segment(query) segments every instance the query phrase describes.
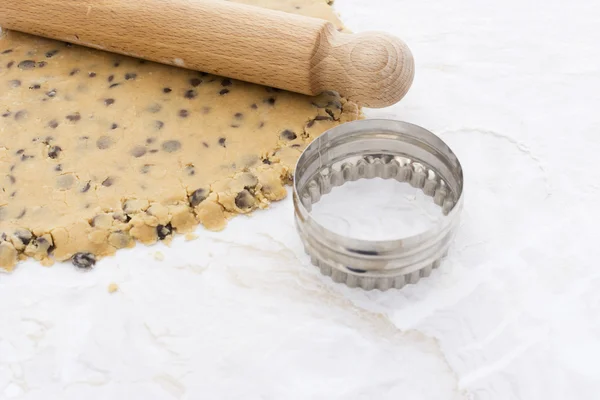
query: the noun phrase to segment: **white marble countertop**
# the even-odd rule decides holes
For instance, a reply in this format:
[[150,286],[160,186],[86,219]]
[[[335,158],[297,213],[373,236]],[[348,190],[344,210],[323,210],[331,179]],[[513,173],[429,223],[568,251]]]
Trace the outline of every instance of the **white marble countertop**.
[[[600,252],[598,241],[600,175],[594,157],[600,154],[600,3],[594,0],[456,1],[337,0],[337,8],[352,31],[384,30],[402,37],[414,51],[417,70],[414,85],[404,101],[388,109],[367,111],[368,116],[406,120],[432,130],[450,144],[463,163],[467,188],[463,221],[448,260],[428,278],[401,291],[367,292],[335,284],[311,267],[294,229],[290,198],[250,217],[237,217],[223,233],[199,231],[197,241],[175,240],[172,246],[137,247],[100,262],[93,271],[81,272],[66,264],[47,268],[24,262],[12,275],[0,274],[0,399],[419,399],[544,400],[600,398]],[[120,290],[109,295],[107,286],[116,282]],[[164,254],[164,261],[155,260],[157,250]]]

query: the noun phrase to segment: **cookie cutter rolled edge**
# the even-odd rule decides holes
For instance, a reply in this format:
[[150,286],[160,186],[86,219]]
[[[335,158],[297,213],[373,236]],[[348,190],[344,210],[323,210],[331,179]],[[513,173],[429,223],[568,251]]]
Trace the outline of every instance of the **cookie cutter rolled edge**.
[[[367,119],[345,123],[328,130],[308,145],[299,158],[294,172],[293,195],[296,228],[312,263],[319,268],[322,274],[329,276],[336,282],[368,290],[398,288],[427,276],[439,266],[453,240],[462,210],[464,178],[461,164],[449,146],[438,137],[422,127],[401,121],[377,119]],[[433,228],[417,235],[391,240],[362,240],[340,235],[327,229],[316,221],[310,214],[313,205],[336,186],[340,186],[346,182],[376,177],[406,182],[433,198],[434,202],[442,208],[444,215]]]

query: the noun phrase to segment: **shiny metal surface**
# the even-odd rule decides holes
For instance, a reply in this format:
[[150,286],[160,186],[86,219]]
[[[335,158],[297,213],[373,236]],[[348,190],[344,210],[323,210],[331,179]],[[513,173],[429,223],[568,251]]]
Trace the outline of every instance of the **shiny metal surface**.
[[[422,277],[428,276],[439,265],[446,254],[456,231],[463,203],[463,172],[458,158],[444,142],[432,133],[418,126],[401,121],[372,119],[356,121],[340,125],[326,132],[308,146],[299,159],[295,170],[293,190],[296,226],[305,248],[313,263],[326,275],[351,287],[360,287],[366,290],[400,288],[409,283],[415,283]],[[356,239],[339,235],[325,228],[311,216],[312,205],[317,202],[335,186],[342,186],[345,182],[377,177],[405,182],[431,196],[436,204],[442,208],[444,217],[433,228],[419,235],[390,240],[374,241]]]

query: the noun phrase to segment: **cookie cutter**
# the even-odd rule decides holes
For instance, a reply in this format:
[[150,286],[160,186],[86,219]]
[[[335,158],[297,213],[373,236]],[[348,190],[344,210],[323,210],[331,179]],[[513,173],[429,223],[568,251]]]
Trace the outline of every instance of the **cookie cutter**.
[[[400,288],[430,275],[432,270],[440,266],[442,259],[446,256],[457,229],[463,204],[463,172],[460,162],[449,146],[438,137],[424,128],[409,123],[393,120],[367,119],[342,124],[327,131],[310,143],[300,156],[294,173],[293,198],[295,213],[295,224],[307,254],[311,257],[311,263],[318,267],[323,275],[329,276],[336,282],[367,290],[378,289],[383,291],[392,288]],[[337,186],[360,179],[370,179],[376,177],[406,182],[433,198],[434,203],[441,207],[443,215],[431,229],[417,235],[390,240],[364,240],[343,236],[327,229],[311,216],[312,205]]]

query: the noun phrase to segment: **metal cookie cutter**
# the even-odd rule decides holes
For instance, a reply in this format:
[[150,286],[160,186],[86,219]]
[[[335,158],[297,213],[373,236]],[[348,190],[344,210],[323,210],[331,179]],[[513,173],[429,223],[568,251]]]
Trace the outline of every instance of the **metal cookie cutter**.
[[[368,119],[342,124],[324,133],[310,144],[301,155],[295,169],[293,193],[296,226],[306,251],[310,255],[312,263],[336,282],[342,282],[351,287],[360,287],[366,290],[400,288],[409,283],[415,283],[422,277],[429,276],[433,269],[437,268],[446,254],[456,231],[463,202],[463,172],[458,158],[444,142],[432,133],[418,126],[398,121]],[[373,241],[356,239],[340,235],[325,228],[311,216],[312,205],[336,186],[340,186],[349,181],[377,177],[405,182],[421,190],[443,209],[443,216],[433,228],[418,235],[391,240]]]

